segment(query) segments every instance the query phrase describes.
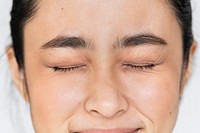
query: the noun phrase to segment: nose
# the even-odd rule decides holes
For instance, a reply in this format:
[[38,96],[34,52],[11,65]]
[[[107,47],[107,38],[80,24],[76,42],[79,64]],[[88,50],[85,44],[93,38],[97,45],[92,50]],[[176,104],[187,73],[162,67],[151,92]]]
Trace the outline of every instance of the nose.
[[125,97],[120,92],[120,90],[117,85],[117,82],[109,78],[102,77],[95,81],[94,81],[92,85],[89,86],[91,87],[90,89],[91,91],[89,96],[86,101],[85,106],[86,111],[89,113],[93,116],[100,116],[104,118],[111,118],[122,115],[127,111],[128,107],[128,103]]

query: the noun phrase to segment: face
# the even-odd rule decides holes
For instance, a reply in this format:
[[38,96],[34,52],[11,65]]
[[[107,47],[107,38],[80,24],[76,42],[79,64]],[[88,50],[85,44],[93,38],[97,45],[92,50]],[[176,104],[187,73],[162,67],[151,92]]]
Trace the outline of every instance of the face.
[[86,0],[82,1],[74,0],[40,0],[37,11],[33,18],[26,25],[24,31],[24,54],[25,60],[24,79],[26,82],[33,123],[37,133],[64,133],[68,132],[75,133],[106,133],[110,132],[115,133],[171,133],[175,123],[178,110],[180,91],[181,87],[182,61],[182,46],[181,29],[169,6],[165,0],[111,0],[107,1],[101,0]]

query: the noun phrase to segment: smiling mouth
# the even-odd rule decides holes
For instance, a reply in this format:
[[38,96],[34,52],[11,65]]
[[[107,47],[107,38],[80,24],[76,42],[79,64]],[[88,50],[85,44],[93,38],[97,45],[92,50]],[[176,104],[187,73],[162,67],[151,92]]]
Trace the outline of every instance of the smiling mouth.
[[107,129],[103,130],[99,129],[83,130],[84,131],[71,132],[74,133],[138,133],[138,131],[139,131],[143,128],[139,128],[135,129]]

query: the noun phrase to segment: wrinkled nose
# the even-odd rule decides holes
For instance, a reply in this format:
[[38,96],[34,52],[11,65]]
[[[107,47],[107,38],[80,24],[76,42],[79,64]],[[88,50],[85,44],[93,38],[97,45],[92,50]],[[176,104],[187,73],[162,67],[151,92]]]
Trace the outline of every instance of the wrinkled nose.
[[120,92],[120,90],[116,84],[117,84],[116,81],[115,81],[110,78],[103,78],[103,76],[100,80],[100,78],[95,82],[93,84],[90,89],[92,90],[85,104],[85,107],[88,113],[89,113],[93,116],[100,116],[106,118],[112,118],[121,115],[126,112],[128,108],[128,104],[126,99]]

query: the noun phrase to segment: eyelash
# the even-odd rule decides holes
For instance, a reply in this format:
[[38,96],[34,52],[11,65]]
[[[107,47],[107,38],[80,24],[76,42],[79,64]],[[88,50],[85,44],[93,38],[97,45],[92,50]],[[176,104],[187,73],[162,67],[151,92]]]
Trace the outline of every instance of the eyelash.
[[125,67],[126,67],[137,70],[142,71],[150,69],[150,70],[154,68],[156,65],[157,64],[151,64],[139,65],[125,64],[124,63]]
[[80,66],[66,67],[67,68],[61,67],[57,67],[59,66],[53,67],[52,68],[55,73],[56,72],[62,72],[71,71],[75,71],[80,68],[84,67],[86,65],[80,65]]
[[[123,66],[133,69],[137,70],[142,71],[149,69],[154,69],[152,68],[156,66],[156,64],[152,64],[142,65],[144,66],[140,65],[142,66],[137,65],[139,66],[135,65],[129,64],[124,64]],[[55,66],[56,67],[50,67],[52,68],[54,72],[65,72],[70,71],[68,72],[73,71],[75,71],[85,66],[86,65],[79,65],[81,66],[66,67],[67,68]]]

